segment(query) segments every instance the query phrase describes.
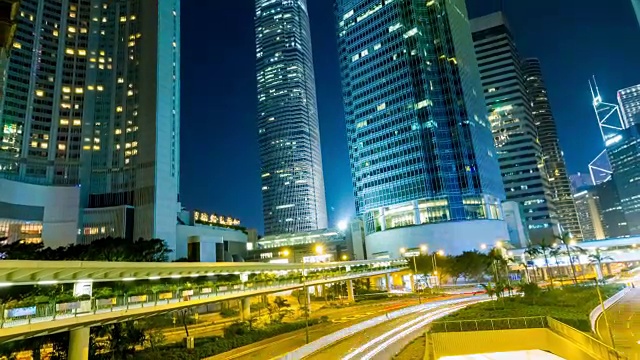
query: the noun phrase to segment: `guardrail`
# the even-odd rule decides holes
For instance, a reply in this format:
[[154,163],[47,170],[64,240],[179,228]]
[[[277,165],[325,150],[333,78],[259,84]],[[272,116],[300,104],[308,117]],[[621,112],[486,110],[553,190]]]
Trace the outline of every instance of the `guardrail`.
[[[596,325],[598,317],[603,313],[602,305],[598,305],[597,307],[592,310],[589,316],[592,332],[597,335],[597,330]],[[604,301],[604,306],[606,310],[618,301],[625,295],[630,291],[630,288],[624,288],[624,289]]]
[[505,318],[494,319],[447,321],[432,322],[431,326],[430,333],[441,333],[445,332],[450,333],[522,329],[545,328],[550,330],[570,341],[577,346],[597,359],[610,360],[621,360],[629,358],[595,338],[564,323],[550,317],[542,316],[535,317]]
[[498,330],[520,329],[533,328],[544,328],[548,327],[547,321],[547,317],[543,316],[537,316],[533,317],[504,318],[473,320],[453,320],[433,322],[429,331],[433,333],[444,332],[462,332],[475,331]]
[[547,320],[548,328],[560,335],[569,340],[574,344],[588,352],[596,358],[604,360],[612,360],[614,359],[619,360],[628,359],[628,358],[611,347],[596,339],[555,319],[549,317]]
[[71,318],[76,317],[120,311],[132,309],[149,308],[162,305],[193,301],[244,293],[248,292],[250,297],[255,292],[275,290],[282,290],[331,282],[344,281],[369,276],[373,276],[404,269],[404,265],[397,267],[387,267],[383,269],[369,269],[365,271],[356,271],[340,273],[333,276],[323,276],[303,281],[299,279],[252,283],[248,282],[240,284],[219,286],[196,286],[186,289],[158,291],[152,292],[151,288],[145,293],[125,294],[102,298],[93,298],[62,303],[50,303],[14,308],[5,308],[4,303],[0,308],[0,329]]

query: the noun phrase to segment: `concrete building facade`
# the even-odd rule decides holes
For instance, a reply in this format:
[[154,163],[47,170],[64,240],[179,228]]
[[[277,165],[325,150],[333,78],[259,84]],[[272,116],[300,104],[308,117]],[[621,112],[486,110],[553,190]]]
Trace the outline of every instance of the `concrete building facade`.
[[470,20],[484,94],[486,99],[486,106],[497,151],[507,200],[516,201],[523,205],[528,231],[533,242],[538,242],[544,239],[550,239],[559,234],[558,221],[556,217],[556,210],[544,165],[542,148],[538,140],[538,133],[525,83],[521,60],[508,24],[501,12]]

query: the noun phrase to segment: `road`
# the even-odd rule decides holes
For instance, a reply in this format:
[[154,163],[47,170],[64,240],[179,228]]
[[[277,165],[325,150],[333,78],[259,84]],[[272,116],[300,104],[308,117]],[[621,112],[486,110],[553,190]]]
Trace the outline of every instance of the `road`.
[[[606,311],[608,319],[613,335],[615,348],[619,351],[625,353],[629,358],[629,360],[640,360],[640,288],[634,288]],[[610,344],[610,338],[603,315],[597,319],[597,330],[600,337]]]
[[[392,358],[404,348],[411,341],[423,334],[429,323],[439,317],[443,316],[464,306],[465,305],[443,305],[433,308],[422,309],[414,313],[389,320],[369,328],[357,332],[341,341],[336,342],[309,356],[304,358],[310,360],[330,360],[334,359],[351,360],[367,360],[371,359],[378,360],[387,360]],[[469,301],[476,302],[477,298]]]
[[[378,302],[359,306],[348,307],[340,309],[336,309],[330,315],[330,319],[329,323],[314,326],[310,328],[309,333],[310,341],[314,341],[322,337],[366,320],[380,316],[388,312],[409,306],[418,304],[417,298],[396,300],[382,303]],[[240,348],[212,357],[205,360],[223,360],[227,359],[256,360],[272,359],[292,351],[305,345],[305,330],[298,330]],[[429,301],[448,299],[453,297],[440,297],[442,298],[430,299]]]

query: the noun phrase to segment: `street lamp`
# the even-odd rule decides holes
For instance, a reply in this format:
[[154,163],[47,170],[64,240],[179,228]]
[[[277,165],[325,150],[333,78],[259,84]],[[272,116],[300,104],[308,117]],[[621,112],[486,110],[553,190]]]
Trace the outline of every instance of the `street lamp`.
[[286,250],[286,249],[282,252],[283,256],[288,257],[290,253],[289,254],[289,250]]
[[324,249],[322,245],[320,244],[319,244],[315,246],[315,250],[316,254],[321,255],[323,253]]
[[[416,280],[417,273],[417,269],[416,258],[417,254],[413,251],[408,255],[412,258],[414,267],[413,286],[414,290],[418,293],[418,296],[419,304],[421,304],[421,295],[417,288],[417,278]],[[420,245],[419,249],[421,254],[427,250],[427,245],[422,244],[424,245]],[[407,250],[407,249],[403,247],[399,249],[399,251],[403,256],[406,256]]]
[[346,255],[342,255],[342,259],[343,261],[347,261],[348,260],[348,256]]

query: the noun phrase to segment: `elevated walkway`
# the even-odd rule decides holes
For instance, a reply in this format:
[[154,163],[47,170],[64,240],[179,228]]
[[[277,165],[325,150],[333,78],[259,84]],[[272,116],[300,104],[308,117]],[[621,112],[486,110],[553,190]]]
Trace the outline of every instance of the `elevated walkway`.
[[383,275],[404,270],[407,268],[402,264],[392,266],[374,267],[357,271],[333,272],[326,276],[301,282],[300,279],[276,281],[255,284],[245,283],[232,286],[208,287],[203,286],[179,291],[152,292],[150,288],[148,293],[141,295],[124,295],[103,299],[93,299],[61,304],[46,304],[13,309],[3,309],[0,324],[0,343],[15,340],[59,332],[87,328],[93,326],[142,318],[187,308],[205,305],[211,303],[236,299],[245,299],[256,296],[325,284]]

